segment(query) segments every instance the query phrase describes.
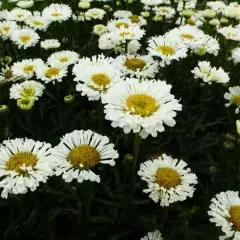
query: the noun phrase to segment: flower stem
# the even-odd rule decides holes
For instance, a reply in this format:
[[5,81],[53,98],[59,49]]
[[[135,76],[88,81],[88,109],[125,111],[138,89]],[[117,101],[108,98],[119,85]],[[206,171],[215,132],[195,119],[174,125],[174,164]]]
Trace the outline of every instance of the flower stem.
[[140,144],[141,142],[141,138],[138,132],[137,134],[136,132],[135,137],[134,145],[133,154],[133,175],[135,175],[135,171],[138,157]]

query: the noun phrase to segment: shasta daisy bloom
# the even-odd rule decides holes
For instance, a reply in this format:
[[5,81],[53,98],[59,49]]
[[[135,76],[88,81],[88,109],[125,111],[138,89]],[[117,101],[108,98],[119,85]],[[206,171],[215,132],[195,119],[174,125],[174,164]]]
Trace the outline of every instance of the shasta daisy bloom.
[[229,26],[227,27],[219,28],[218,31],[218,33],[222,34],[225,38],[229,40],[229,39],[231,40],[240,41],[240,29],[235,27]]
[[127,28],[125,29],[130,28],[128,27],[133,25],[133,24],[130,19],[115,19],[108,21],[107,28],[110,31],[112,31],[116,29],[116,28],[120,29],[120,27]]
[[11,68],[12,67],[6,66],[2,68],[0,72],[0,82],[3,81],[13,81],[13,82],[18,80],[19,79],[15,76],[14,76]]
[[131,15],[127,17],[129,18],[127,19],[130,19],[132,23],[137,24],[140,26],[143,26],[147,24],[147,23],[146,19],[141,16],[135,15]]
[[144,5],[148,7],[152,7],[162,4],[164,0],[141,0],[141,1]]
[[182,105],[174,97],[170,92],[172,85],[167,85],[165,81],[154,80],[141,82],[137,79],[131,78],[127,78],[126,81],[120,82],[111,87],[107,93],[102,97],[102,101],[105,106],[105,119],[112,121],[112,127],[118,127],[123,128],[124,133],[128,134],[129,132],[140,133],[141,138],[146,138],[148,135],[157,136],[158,132],[162,132],[165,130],[164,125],[165,124],[172,127],[176,124],[174,117],[176,117],[176,111],[182,111]]
[[101,24],[96,24],[98,25],[94,25],[93,29],[93,33],[96,35],[100,36],[106,32],[107,32],[107,27],[105,25]]
[[26,24],[32,28],[36,30],[39,30],[46,31],[51,22],[43,17],[39,16],[29,16],[25,21]]
[[235,64],[236,63],[240,63],[240,48],[236,48],[232,50],[232,54],[231,57]]
[[17,26],[16,22],[12,21],[2,21],[4,22],[0,22],[0,35],[3,40],[9,39],[11,37],[11,33],[19,27]]
[[163,239],[162,235],[159,230],[153,230],[155,231],[148,232],[147,235],[146,235],[139,240],[163,240]]
[[29,79],[32,78],[38,65],[40,64],[44,64],[42,60],[40,59],[26,59],[19,62],[15,62],[12,67],[12,71],[13,75],[19,78],[25,79]]
[[16,8],[8,12],[7,17],[6,15],[7,19],[7,20],[18,21],[25,21],[26,18],[32,15],[30,11],[23,9],[20,8]]
[[79,54],[73,51],[68,51],[62,51],[56,52],[51,55],[50,56],[47,60],[47,63],[50,65],[58,65],[62,67],[66,67],[77,62],[79,57]]
[[85,12],[85,18],[88,20],[94,19],[98,19],[102,20],[104,16],[106,13],[103,9],[97,8],[93,8],[88,10]]
[[72,15],[72,11],[70,7],[68,5],[62,4],[51,4],[51,5],[45,8],[42,13],[42,17],[48,20],[53,22],[56,21],[60,22],[68,20],[71,16]]
[[224,84],[228,83],[230,79],[228,73],[225,72],[221,67],[218,69],[215,67],[211,67],[210,62],[204,61],[199,61],[198,63],[198,67],[195,67],[194,70],[190,71],[194,74],[194,77],[195,79],[200,78],[205,82],[209,84],[216,83],[220,83]]
[[168,19],[172,18],[175,14],[176,13],[175,9],[174,9],[170,7],[166,7],[160,6],[162,7],[157,7],[153,8],[154,11],[157,16],[163,16],[167,19]]
[[207,54],[205,53],[212,54],[215,56],[217,56],[220,49],[220,45],[216,39],[210,36],[205,34],[206,35],[204,35],[196,41],[192,43],[190,47],[193,51],[193,52],[201,56]]
[[38,42],[40,38],[39,36],[34,30],[26,28],[22,28],[24,29],[19,29],[12,31],[11,35],[11,39],[14,43],[18,45],[18,48],[23,48],[25,49],[29,47],[35,46]]
[[229,101],[229,102],[224,105],[227,107],[229,107],[231,105],[235,105],[236,107],[235,113],[237,114],[239,113],[240,105],[240,86],[234,86],[229,88],[229,92],[228,92],[224,94],[224,98]]
[[223,11],[223,15],[227,17],[228,18],[234,18],[236,19],[240,17],[240,6],[227,6]]
[[136,56],[132,55],[120,55],[115,59],[114,63],[116,67],[120,71],[122,76],[127,76],[139,78],[154,78],[155,75],[158,71],[158,62],[155,61],[151,56],[147,55],[143,56],[137,55]]
[[58,82],[62,82],[62,78],[67,75],[67,70],[65,67],[61,67],[56,65],[52,65],[50,66],[43,64],[39,64],[36,69],[36,72],[37,78],[45,82],[46,83],[50,83],[51,81],[54,85],[56,81]]
[[226,6],[224,2],[222,1],[209,1],[208,3],[207,1],[207,6],[214,10],[214,11],[221,12],[226,8]]
[[53,175],[53,167],[54,159],[51,153],[52,149],[50,144],[43,142],[36,141],[29,139],[15,139],[11,140],[5,140],[0,147],[0,186],[3,190],[1,194],[1,198],[7,198],[9,194],[24,194],[30,190],[35,191],[41,182],[46,182],[49,176]]
[[114,149],[114,145],[109,142],[109,138],[101,135],[90,130],[76,130],[63,136],[59,145],[55,147],[53,153],[55,157],[56,161],[55,173],[57,176],[62,175],[62,177],[66,182],[70,182],[75,178],[80,184],[84,181],[100,182],[100,177],[95,171],[99,165],[103,164],[107,164],[111,166],[115,166],[115,159],[119,158],[118,152]]
[[160,57],[162,61],[161,61],[160,65],[163,67],[167,64],[168,65],[174,60],[178,60],[182,58],[186,58],[188,49],[184,43],[183,43],[179,37],[174,36],[174,34],[167,34],[169,35],[154,37],[150,38],[148,42],[148,50],[150,54],[150,55]]
[[60,44],[59,40],[55,39],[47,39],[45,40],[40,42],[41,48],[46,49],[44,50],[52,49],[56,49],[60,47],[61,46],[61,42]]
[[82,68],[81,71],[77,72],[76,76],[73,81],[77,81],[76,90],[80,92],[82,96],[87,96],[89,100],[99,100],[108,90],[111,87],[116,83],[121,81],[120,74],[115,68],[105,65],[101,65],[103,66],[90,66],[87,68]]
[[189,169],[187,163],[182,160],[174,159],[164,154],[156,159],[149,160],[140,164],[140,169],[138,173],[142,180],[147,182],[148,187],[142,191],[145,193],[150,193],[149,197],[155,202],[160,202],[160,206],[168,206],[172,203],[185,200],[189,197],[192,197],[195,190],[194,184],[195,186],[197,183],[197,178],[195,174],[191,173],[191,169]]
[[133,15],[131,11],[125,10],[116,10],[118,11],[114,12],[113,16],[116,18],[127,18]]
[[31,80],[29,81],[25,81],[21,83],[17,83],[12,85],[10,89],[10,99],[14,99],[29,98],[33,99],[35,101],[39,99],[43,94],[45,87],[44,85],[36,81]]
[[239,192],[231,191],[226,191],[215,195],[215,197],[211,200],[210,211],[208,211],[208,215],[210,216],[210,221],[216,224],[216,226],[221,227],[221,229],[224,233],[224,236],[219,237],[219,239],[227,239],[238,240],[240,237],[240,220],[239,222],[240,216],[240,203]]

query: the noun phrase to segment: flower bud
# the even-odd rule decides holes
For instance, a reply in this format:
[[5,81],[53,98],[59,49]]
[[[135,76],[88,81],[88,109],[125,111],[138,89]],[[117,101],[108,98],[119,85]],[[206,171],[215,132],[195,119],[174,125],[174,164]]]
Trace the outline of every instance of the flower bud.
[[209,21],[210,26],[211,25],[214,26],[218,26],[220,23],[221,22],[217,19],[215,18]]
[[9,113],[9,109],[8,106],[4,105],[0,105],[0,116],[3,116],[8,114]]
[[215,11],[210,9],[207,9],[202,12],[202,16],[206,18],[210,18],[210,19],[215,17],[216,16],[216,12]]
[[90,6],[90,2],[86,1],[80,1],[78,5],[79,8],[84,9],[89,9],[91,5]]
[[34,1],[32,0],[28,0],[30,1],[18,1],[16,5],[21,8],[29,8],[33,6],[34,5]]
[[35,101],[31,98],[20,98],[22,99],[18,99],[17,102],[17,106],[22,110],[27,111],[31,109],[32,109],[32,108],[34,105]]
[[69,104],[73,102],[75,98],[74,97],[73,95],[68,95],[64,97],[64,103]]
[[148,18],[150,16],[150,12],[146,11],[142,12],[141,11],[141,16],[145,18]]
[[221,24],[223,24],[227,25],[229,22],[230,21],[226,18],[221,18],[220,21]]
[[191,18],[194,13],[191,9],[190,9],[186,9],[188,10],[183,10],[182,14],[183,16],[189,18],[190,16]]

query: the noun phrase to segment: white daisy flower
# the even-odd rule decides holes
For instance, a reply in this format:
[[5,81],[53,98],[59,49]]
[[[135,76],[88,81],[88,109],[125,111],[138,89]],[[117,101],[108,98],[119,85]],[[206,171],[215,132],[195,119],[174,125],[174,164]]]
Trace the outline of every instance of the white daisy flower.
[[15,76],[13,74],[11,67],[7,66],[6,66],[2,68],[0,74],[0,82],[3,81],[7,81],[11,82],[10,81],[14,82],[18,80],[19,79]]
[[169,31],[166,35],[170,34],[170,35],[178,37],[189,47],[191,47],[195,45],[199,40],[200,39],[204,36],[204,32],[196,27],[197,26],[184,25],[186,26],[180,26],[179,28],[175,28]]
[[153,7],[159,5],[163,3],[163,0],[141,0],[141,1],[145,6],[149,7]]
[[56,65],[52,65],[50,66],[43,64],[39,64],[36,69],[36,72],[37,78],[45,82],[46,83],[51,83],[55,84],[56,80],[58,82],[62,82],[62,78],[67,75],[67,70],[65,67],[61,67]]
[[172,60],[177,60],[177,61],[182,58],[186,58],[187,56],[187,52],[188,50],[186,46],[181,40],[181,39],[177,37],[172,34],[167,34],[169,35],[154,37],[150,38],[148,42],[148,50],[150,54],[150,55],[160,57],[162,61],[161,62],[160,64],[163,68],[166,64],[168,65],[170,64]]
[[29,8],[33,6],[34,5],[34,1],[32,0],[21,0],[19,1],[18,1],[16,5],[21,8]]
[[161,234],[159,230],[153,230],[155,231],[148,232],[146,236],[143,237],[139,240],[163,240],[162,234]]
[[66,182],[70,182],[75,178],[80,184],[84,181],[100,182],[100,176],[96,174],[94,168],[96,169],[99,164],[107,164],[111,166],[116,165],[114,160],[118,158],[118,152],[114,149],[114,145],[109,142],[109,138],[101,135],[90,130],[85,131],[83,130],[76,130],[63,136],[59,145],[55,147],[53,153],[55,157],[56,161],[55,173],[57,176],[62,175],[62,177]]
[[2,21],[4,22],[0,22],[0,35],[3,40],[9,39],[11,36],[12,32],[18,28],[17,24],[15,23],[17,22],[11,21]]
[[139,26],[143,26],[147,24],[147,22],[145,18],[141,16],[135,15],[131,15],[127,17],[129,18],[127,19],[130,19],[133,24],[138,24]]
[[232,54],[231,57],[236,65],[236,63],[240,63],[240,48],[238,47],[239,48],[235,48],[232,50]]
[[71,16],[72,15],[72,11],[70,7],[68,5],[64,4],[51,4],[51,5],[45,8],[42,13],[42,17],[50,21],[56,21],[60,22],[68,20]]
[[68,51],[62,51],[53,53],[47,60],[47,63],[50,65],[58,65],[62,67],[66,67],[77,62],[79,57],[79,54],[73,51]]
[[43,94],[45,87],[44,85],[36,81],[31,80],[29,81],[25,81],[21,83],[17,83],[12,85],[10,89],[10,99],[14,99],[29,98],[33,99],[35,101],[39,99]]
[[36,141],[29,139],[14,139],[12,140],[5,140],[0,147],[0,178],[1,176],[0,186],[3,190],[1,194],[1,198],[7,198],[9,193],[12,194],[24,194],[30,190],[34,192],[41,182],[46,182],[49,176],[53,175],[53,168],[54,158],[51,153],[52,149],[50,144],[43,142]]
[[120,82],[111,87],[107,93],[102,97],[102,101],[105,106],[105,119],[112,121],[112,127],[121,127],[127,135],[131,130],[135,133],[140,133],[141,138],[145,138],[150,134],[155,138],[159,132],[165,131],[164,124],[173,127],[176,123],[173,117],[176,117],[176,111],[181,111],[182,107],[170,92],[172,85],[167,85],[165,81],[154,80],[141,82],[137,79],[131,78],[127,78],[125,82]]
[[32,15],[30,11],[28,10],[22,9],[20,8],[16,8],[8,12],[7,16],[7,20],[18,21],[25,21],[27,17],[31,16]]
[[39,16],[29,16],[25,21],[26,24],[32,28],[36,30],[39,30],[46,31],[51,22],[43,17]]
[[154,61],[152,57],[148,55],[143,56],[137,55],[136,56],[132,55],[120,55],[115,59],[114,63],[116,67],[120,71],[122,76],[127,76],[139,78],[154,78],[155,75],[158,71],[158,62]]
[[142,180],[147,182],[148,185],[146,189],[143,190],[144,193],[150,193],[149,197],[156,203],[160,201],[160,206],[168,206],[174,202],[183,201],[187,199],[187,197],[192,197],[195,190],[194,184],[195,186],[197,183],[197,176],[193,173],[191,173],[191,169],[189,169],[187,163],[182,160],[174,159],[164,154],[163,155],[153,160],[149,160],[140,164],[140,169],[138,173]]
[[103,66],[90,66],[87,68],[77,68],[81,71],[76,72],[75,70],[76,76],[73,81],[77,81],[76,90],[80,92],[82,96],[87,96],[89,100],[99,100],[108,90],[110,88],[116,83],[121,81],[120,74],[115,68],[105,65],[101,65]]
[[205,82],[209,84],[216,83],[220,83],[224,84],[228,83],[230,79],[228,73],[225,72],[221,67],[217,69],[216,67],[211,67],[210,62],[204,61],[199,61],[198,63],[198,67],[195,67],[194,70],[190,71],[194,74],[194,77],[195,79],[200,78]]
[[225,38],[229,40],[229,39],[231,40],[240,41],[240,29],[235,27],[229,26],[221,28],[219,28],[217,29],[218,33],[222,34]]
[[209,7],[213,10],[218,12],[222,12],[226,7],[225,3],[221,1],[208,1],[207,4],[208,8]]
[[97,24],[95,25],[94,25],[93,29],[93,33],[96,35],[100,36],[106,32],[107,32],[107,27],[105,25],[101,24]]
[[8,10],[4,10],[0,11],[0,20],[7,20],[9,12]]
[[239,240],[240,238],[240,223],[239,219],[240,213],[240,203],[239,192],[230,191],[226,191],[215,195],[215,197],[211,200],[210,211],[208,211],[208,215],[210,216],[210,221],[216,224],[216,226],[221,227],[221,229],[224,233],[224,236],[219,237],[219,239],[226,239]]
[[224,98],[229,101],[229,102],[224,105],[227,107],[229,107],[231,105],[235,105],[236,107],[235,113],[238,114],[240,110],[240,86],[234,86],[229,88],[229,92],[228,92],[224,94]]
[[223,15],[227,17],[228,18],[234,18],[236,19],[240,17],[240,6],[227,6],[223,11]]
[[114,19],[109,21],[108,20],[107,27],[108,31],[110,31],[110,32],[115,30],[116,28],[120,29],[120,27],[127,28],[125,29],[130,28],[128,27],[133,25],[133,24],[130,19]]
[[55,39],[47,39],[45,40],[40,42],[41,48],[45,49],[46,50],[52,49],[56,49],[60,47],[61,46],[61,42],[60,44],[59,40]]
[[162,7],[157,7],[153,8],[154,12],[155,12],[156,16],[163,16],[167,19],[171,19],[175,14],[176,12],[174,8],[168,7],[164,6],[166,7],[160,6]]
[[40,64],[44,64],[42,60],[40,59],[26,59],[19,62],[15,62],[12,67],[12,74],[17,77],[19,78],[28,79],[32,78],[38,65]]
[[211,54],[212,54],[215,56],[217,56],[220,49],[220,45],[216,39],[210,36],[205,34],[199,39],[191,44],[190,48],[194,51],[193,52],[199,55],[205,55],[206,53]]
[[115,12],[114,12],[113,16],[116,18],[127,18],[133,15],[131,11],[125,10],[119,10]]
[[40,38],[39,36],[34,30],[26,28],[21,29],[12,31],[11,35],[11,39],[14,43],[18,45],[18,48],[23,48],[25,49],[29,47],[35,46],[38,42]]
[[91,9],[90,9],[85,12],[85,16],[86,20],[97,19],[103,20],[101,19],[103,19],[105,14],[106,14],[106,11],[102,10],[104,9],[97,8],[93,8]]
[[177,4],[177,11],[180,12],[181,12],[185,9],[195,9],[196,5],[198,0],[186,0],[188,1],[184,0],[180,0],[178,1],[174,1],[177,2],[178,6]]

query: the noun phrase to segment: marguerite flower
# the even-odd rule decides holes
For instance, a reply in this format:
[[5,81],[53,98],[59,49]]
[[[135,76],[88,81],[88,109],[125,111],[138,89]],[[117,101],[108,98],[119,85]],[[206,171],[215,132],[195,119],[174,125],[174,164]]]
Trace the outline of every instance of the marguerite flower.
[[19,62],[15,62],[12,67],[12,71],[13,75],[19,78],[25,79],[29,79],[32,78],[38,65],[40,64],[44,64],[42,60],[40,59],[26,59]]
[[106,13],[103,9],[97,8],[93,8],[88,10],[85,12],[85,18],[88,20],[94,19],[98,19],[102,20],[104,16]]
[[51,4],[51,5],[45,8],[42,13],[42,17],[50,21],[56,21],[60,22],[68,20],[71,16],[72,15],[72,11],[70,7],[68,5],[64,4]]
[[155,202],[160,202],[160,206],[168,206],[172,203],[179,201],[183,201],[187,199],[187,197],[192,197],[195,190],[194,184],[197,184],[197,178],[195,174],[191,173],[191,169],[187,168],[187,163],[181,160],[171,158],[171,157],[164,154],[163,155],[153,160],[149,160],[145,162],[141,163],[138,173],[142,180],[147,182],[147,188],[142,192],[150,193],[149,197]]
[[214,10],[214,11],[221,12],[226,8],[226,6],[224,2],[220,1],[208,1],[207,4],[207,6]]
[[62,82],[62,78],[67,75],[67,69],[64,67],[62,67],[54,65],[49,66],[44,64],[39,64],[36,69],[36,72],[37,78],[45,82],[46,83],[50,83],[51,81],[54,85],[56,81],[58,82]]
[[9,39],[11,37],[11,33],[19,27],[17,26],[16,22],[12,21],[2,21],[4,22],[0,22],[0,36],[1,36],[3,40]]
[[24,29],[19,29],[12,31],[11,35],[11,39],[14,43],[18,45],[18,48],[22,48],[27,49],[25,48],[31,47],[36,45],[40,38],[39,36],[34,30],[26,28],[22,28]]
[[29,139],[15,139],[11,140],[5,140],[0,147],[0,186],[3,190],[0,197],[7,198],[9,193],[12,194],[24,194],[30,190],[34,192],[41,182],[46,182],[49,176],[53,175],[53,168],[54,158],[51,153],[52,149],[50,144],[43,142],[36,141]]
[[146,19],[141,16],[135,15],[131,15],[127,17],[129,18],[127,19],[130,19],[133,24],[138,24],[139,26],[143,26],[147,24],[147,23]]
[[76,90],[81,92],[82,96],[88,95],[87,96],[89,100],[99,100],[108,90],[111,87],[116,83],[121,81],[120,74],[115,68],[105,65],[101,65],[103,66],[90,66],[87,68],[77,68],[81,71],[76,71],[76,67],[75,70],[76,76],[73,81],[77,81]]
[[240,105],[240,86],[234,86],[229,88],[229,92],[228,92],[224,94],[224,98],[230,102],[228,103],[226,103],[225,106],[228,107],[231,105],[235,105],[236,107],[235,113],[237,114],[239,113]]
[[40,44],[42,48],[46,50],[51,49],[55,49],[60,47],[61,46],[61,42],[60,44],[59,40],[55,39],[47,39],[43,41],[42,40]]
[[229,26],[227,27],[220,28],[219,27],[218,32],[221,34],[227,39],[238,41],[240,41],[240,29],[235,27]]
[[132,14],[132,12],[127,10],[119,10],[115,12],[114,12],[113,16],[116,18],[127,18],[131,16]]
[[154,61],[152,57],[148,55],[143,56],[137,55],[136,56],[132,55],[120,55],[115,59],[114,63],[116,67],[116,68],[120,70],[122,76],[127,76],[139,78],[154,78],[155,75],[158,71],[158,62]]
[[153,230],[155,231],[148,232],[147,235],[146,235],[139,240],[163,240],[163,239],[162,235],[159,230]]
[[21,83],[17,83],[12,85],[12,86],[10,89],[10,99],[14,99],[29,98],[33,99],[35,101],[39,99],[43,94],[43,90],[45,89],[45,86],[42,84],[36,81],[31,80],[29,81],[25,81]]
[[232,50],[232,54],[231,57],[234,62],[235,63],[239,63],[240,61],[240,48],[239,47]]
[[93,33],[96,35],[100,36],[106,32],[107,32],[107,27],[105,25],[101,24],[97,24],[95,25],[94,25],[93,29]]
[[135,133],[140,133],[141,138],[145,138],[149,135],[156,137],[159,132],[165,131],[164,124],[173,127],[176,123],[174,119],[176,112],[182,110],[182,107],[170,92],[172,86],[163,81],[155,80],[139,82],[139,79],[127,78],[125,82],[120,82],[111,87],[106,94],[102,97],[102,101],[105,105],[105,119],[112,121],[112,127],[118,127],[122,128],[126,134],[132,131]]
[[8,12],[7,17],[6,15],[7,20],[18,21],[25,21],[27,17],[28,17],[32,15],[30,11],[24,9],[18,8],[16,8]]
[[219,237],[219,239],[227,239],[238,240],[240,237],[240,223],[239,219],[240,213],[240,203],[239,192],[230,191],[226,191],[215,195],[215,197],[211,200],[210,211],[208,211],[208,215],[210,216],[210,221],[216,224],[216,226],[221,227],[221,229],[224,233],[224,236]]
[[2,68],[0,74],[0,82],[3,81],[13,81],[13,82],[18,80],[19,79],[15,76],[13,74],[11,67],[7,66],[6,66]]
[[228,83],[230,79],[228,73],[225,72],[221,67],[218,69],[215,67],[211,67],[210,62],[204,61],[198,62],[198,67],[195,67],[194,70],[190,71],[194,74],[194,77],[195,79],[200,78],[205,82],[209,84],[216,83],[220,83],[224,84]]
[[66,67],[77,62],[79,57],[79,54],[73,51],[59,51],[61,52],[56,52],[51,55],[50,56],[47,61],[48,64],[51,65],[58,65],[62,67]]
[[39,16],[29,16],[25,21],[26,24],[32,28],[36,30],[41,30],[46,31],[51,22],[43,17]]
[[107,164],[111,166],[115,166],[115,161],[118,157],[118,154],[116,150],[114,150],[114,145],[110,143],[108,137],[101,135],[90,130],[85,131],[83,130],[76,130],[63,136],[59,145],[55,147],[53,153],[55,157],[56,161],[55,173],[57,176],[62,175],[62,177],[66,182],[70,182],[75,178],[80,184],[84,181],[100,182],[100,177],[95,171],[100,164]]
[[166,64],[168,65],[170,64],[172,60],[178,60],[182,58],[186,58],[187,56],[187,50],[188,50],[186,46],[181,40],[179,37],[174,36],[174,34],[167,34],[169,35],[154,37],[150,38],[148,47],[148,52],[149,50],[150,55],[160,57],[162,61],[161,62],[160,64],[163,68]]
[[165,7],[161,6],[162,7],[156,7],[152,9],[155,11],[156,16],[163,16],[167,19],[168,19],[172,18],[175,14],[176,12],[174,8],[169,7]]

